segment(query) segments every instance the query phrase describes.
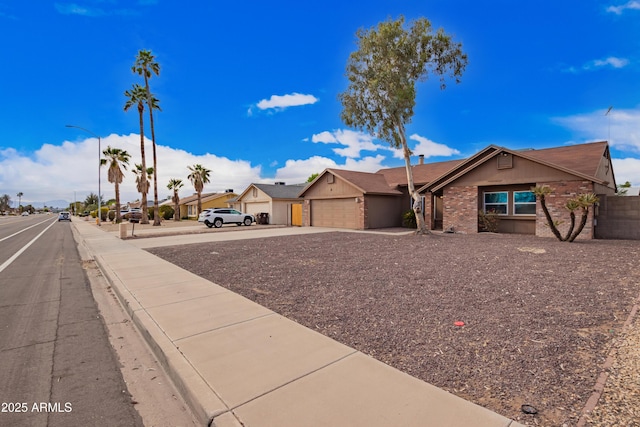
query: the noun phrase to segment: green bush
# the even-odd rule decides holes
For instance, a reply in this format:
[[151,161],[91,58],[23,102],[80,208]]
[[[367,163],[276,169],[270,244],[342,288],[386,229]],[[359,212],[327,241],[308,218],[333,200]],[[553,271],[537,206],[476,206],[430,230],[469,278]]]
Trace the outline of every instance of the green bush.
[[409,210],[405,212],[404,211],[402,218],[402,223],[403,227],[410,228],[417,228],[417,224],[416,220],[415,213],[413,210]]
[[159,206],[159,212],[161,217],[165,220],[169,220],[173,218],[174,214],[174,208],[169,205],[161,205],[163,206]]
[[[106,221],[108,217],[109,213],[109,208],[107,207],[101,207],[101,221]],[[90,212],[91,217],[96,218],[97,218],[97,209]]]

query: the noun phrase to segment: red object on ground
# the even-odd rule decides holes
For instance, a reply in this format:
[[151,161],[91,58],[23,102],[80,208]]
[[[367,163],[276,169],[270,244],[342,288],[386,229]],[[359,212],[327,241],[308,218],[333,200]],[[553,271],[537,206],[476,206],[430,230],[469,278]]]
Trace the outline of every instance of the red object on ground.
[[453,323],[455,324],[453,325],[460,327],[465,325],[466,324],[462,321],[457,321]]

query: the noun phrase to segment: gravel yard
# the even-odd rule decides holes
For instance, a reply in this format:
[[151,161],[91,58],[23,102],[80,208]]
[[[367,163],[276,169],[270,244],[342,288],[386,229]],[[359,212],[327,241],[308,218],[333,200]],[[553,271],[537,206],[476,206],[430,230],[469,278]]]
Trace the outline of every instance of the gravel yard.
[[[151,249],[152,253],[253,300],[281,314],[412,375],[522,423],[549,426],[575,425],[610,352],[622,336],[622,328],[640,292],[640,241],[581,241],[570,243],[530,236],[489,234],[424,236],[334,232],[330,233],[188,245]],[[522,405],[532,405],[539,412],[535,415],[522,413]],[[464,326],[455,326],[454,322],[464,322]]]

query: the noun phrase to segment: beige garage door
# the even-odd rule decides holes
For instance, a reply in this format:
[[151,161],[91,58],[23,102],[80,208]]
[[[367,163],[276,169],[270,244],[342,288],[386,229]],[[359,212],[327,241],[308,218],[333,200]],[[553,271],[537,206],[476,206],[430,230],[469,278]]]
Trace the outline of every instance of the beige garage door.
[[329,227],[356,229],[357,209],[357,205],[353,197],[346,199],[311,200],[311,226]]
[[269,213],[269,202],[254,202],[252,203],[247,203],[245,208],[247,213],[255,216],[259,213],[265,212]]

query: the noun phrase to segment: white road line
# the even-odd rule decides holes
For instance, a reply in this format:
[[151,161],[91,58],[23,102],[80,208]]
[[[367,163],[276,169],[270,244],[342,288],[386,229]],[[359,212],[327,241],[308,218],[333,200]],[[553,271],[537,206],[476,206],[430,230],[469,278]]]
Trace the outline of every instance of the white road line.
[[41,224],[45,222],[50,219],[42,221],[33,225],[23,229],[13,234],[8,236],[1,239],[0,238],[0,242],[1,242],[12,237],[25,231],[31,228]]
[[39,238],[52,226],[57,222],[53,222],[41,232],[28,243],[23,247],[19,250],[11,257],[1,265],[0,266],[0,273],[5,269],[19,256]]

